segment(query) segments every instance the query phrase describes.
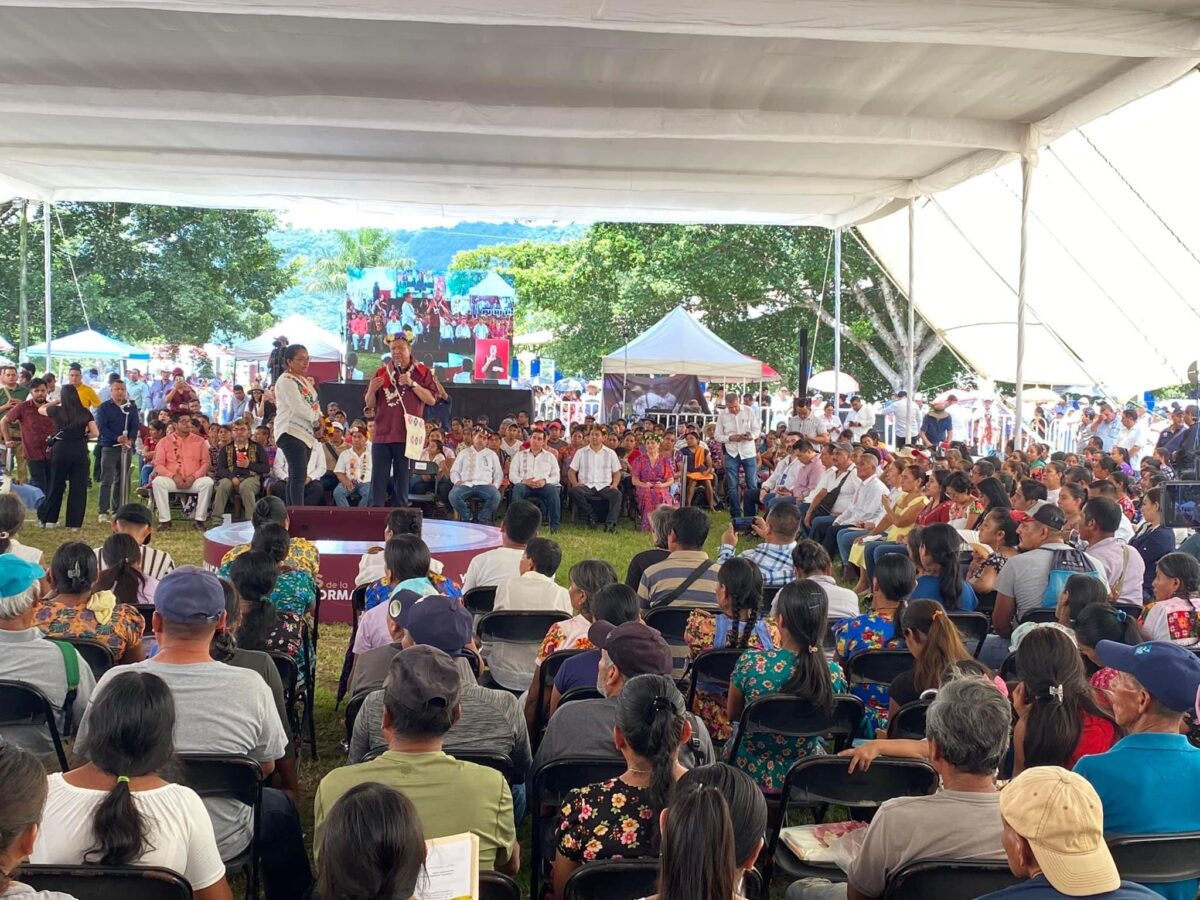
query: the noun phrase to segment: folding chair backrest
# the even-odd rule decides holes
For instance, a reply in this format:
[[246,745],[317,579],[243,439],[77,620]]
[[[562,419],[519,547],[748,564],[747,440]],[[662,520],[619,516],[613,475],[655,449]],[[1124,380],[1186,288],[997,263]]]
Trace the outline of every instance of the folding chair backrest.
[[517,779],[518,775],[509,756],[501,753],[492,753],[480,751],[470,752],[464,752],[447,749],[447,754],[457,760],[471,763],[493,769],[501,774],[511,784]]
[[860,652],[849,659],[845,667],[846,677],[852,684],[873,683],[889,685],[895,677],[912,669],[916,661],[908,650],[885,649]]
[[144,623],[143,632],[143,636],[149,635],[153,634],[152,619],[155,608],[152,604],[138,604],[137,607],[143,618]]
[[900,868],[888,880],[883,900],[971,900],[1018,883],[1020,879],[1013,876],[1006,861],[998,860],[993,862],[944,860],[933,859],[914,862]]
[[948,613],[950,619],[957,627],[967,650],[977,657],[990,629],[990,622],[987,616],[978,612],[953,611]]
[[491,871],[479,872],[479,894],[480,900],[522,900],[519,885],[510,877],[502,873]]
[[530,733],[530,740],[535,746],[539,742],[546,723],[545,713],[549,706],[554,681],[563,663],[572,657],[588,651],[574,649],[556,651],[545,658],[538,669],[539,684],[538,685],[540,702],[535,709],[534,726]]
[[497,588],[493,586],[476,587],[464,592],[462,600],[463,604],[473,615],[483,615],[493,611]]
[[74,646],[79,656],[87,663],[98,681],[108,670],[114,666],[116,661],[107,645],[99,641],[87,639],[65,638],[53,638],[57,640],[66,640]]
[[485,614],[478,622],[477,631],[481,641],[518,644],[540,644],[552,625],[569,617],[560,612],[502,610]]
[[558,709],[567,703],[580,700],[601,699],[601,694],[594,687],[588,686],[580,686],[569,690],[559,698]]
[[917,700],[904,705],[897,712],[889,721],[887,735],[888,739],[900,739],[921,740],[925,739],[926,725],[926,716],[931,700]]
[[998,674],[1002,680],[1011,681],[1017,677],[1017,655],[1015,651],[1007,656],[1001,665]]
[[832,804],[858,809],[873,810],[885,801],[898,797],[924,796],[933,793],[938,785],[938,775],[929,763],[919,760],[877,758],[866,771],[848,772],[849,760],[841,757],[821,756],[802,759],[788,772],[783,791],[785,801],[789,804]]
[[1122,878],[1140,884],[1155,884],[1190,880],[1200,878],[1200,831],[1186,833],[1149,835],[1113,835],[1106,838],[1109,848]]
[[37,688],[23,682],[8,680],[0,680],[0,732],[6,726],[35,727],[44,725],[50,736],[62,771],[67,771],[68,764],[54,713],[54,708],[46,696]]
[[745,706],[729,758],[735,758],[741,742],[748,734],[767,733],[795,738],[832,737],[836,751],[847,747],[858,730],[866,708],[859,698],[849,695],[834,694],[834,709],[828,715],[800,697],[786,694],[775,694],[758,698]]
[[617,859],[588,862],[576,870],[567,881],[565,891],[565,900],[636,900],[654,895],[657,891],[658,861],[655,857],[642,859]]
[[1033,623],[1043,624],[1057,622],[1057,612],[1055,608],[1048,608],[1040,607],[1038,608],[1030,609],[1020,616],[1019,621],[1020,624]]
[[691,709],[698,689],[712,690],[712,686],[718,686],[727,691],[734,668],[744,651],[744,649],[709,649],[701,653],[693,661],[690,674],[688,697],[688,708]]
[[19,871],[18,880],[31,886],[36,891],[57,892],[88,900],[191,900],[193,893],[191,886],[178,874],[165,868],[134,866],[106,866],[89,864],[74,866],[40,865],[23,865]]
[[353,736],[354,724],[365,700],[368,695],[367,693],[362,693],[350,699],[344,712],[345,734],[346,745],[348,748]]
[[670,605],[648,611],[643,618],[645,624],[659,631],[663,638],[672,649],[672,676],[678,680],[684,675],[690,655],[684,636],[687,623],[695,607],[694,605]]
[[181,754],[177,755],[179,777],[174,780],[191,788],[202,798],[220,798],[236,800],[248,806],[258,806],[261,797],[262,773],[259,764],[248,757],[207,754]]

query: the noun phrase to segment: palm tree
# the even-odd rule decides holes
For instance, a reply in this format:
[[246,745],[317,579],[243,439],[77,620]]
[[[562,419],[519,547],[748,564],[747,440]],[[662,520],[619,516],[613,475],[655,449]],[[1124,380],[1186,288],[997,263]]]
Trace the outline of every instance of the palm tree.
[[354,231],[341,231],[336,233],[339,246],[336,254],[313,260],[302,258],[297,260],[300,265],[305,289],[314,292],[344,294],[347,284],[347,270],[373,267],[406,268],[413,265],[413,260],[398,255],[393,237],[385,230],[380,228],[361,228]]

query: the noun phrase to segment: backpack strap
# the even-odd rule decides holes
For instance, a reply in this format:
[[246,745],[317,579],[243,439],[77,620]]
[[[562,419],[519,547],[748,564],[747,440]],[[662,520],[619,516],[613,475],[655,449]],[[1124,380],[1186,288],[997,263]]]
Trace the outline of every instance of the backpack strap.
[[80,673],[78,656],[75,647],[65,640],[51,640],[57,646],[62,656],[63,660],[67,684],[67,689],[63,702],[63,726],[62,731],[64,736],[71,734],[73,730],[73,705],[77,698],[80,679]]
[[1127,543],[1122,548],[1122,566],[1118,577],[1115,583],[1110,589],[1110,599],[1117,600],[1122,592],[1129,559],[1130,549]]
[[682,582],[669,592],[658,594],[651,598],[649,605],[652,609],[663,607],[668,605],[681,597],[695,581],[701,577],[713,564],[712,559],[706,559],[697,566]]

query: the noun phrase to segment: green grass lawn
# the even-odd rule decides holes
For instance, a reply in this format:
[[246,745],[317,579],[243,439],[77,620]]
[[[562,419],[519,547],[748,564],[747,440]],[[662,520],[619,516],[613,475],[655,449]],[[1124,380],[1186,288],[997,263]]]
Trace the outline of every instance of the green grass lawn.
[[[327,624],[321,629],[317,660],[316,725],[319,759],[311,762],[306,748],[300,767],[300,812],[307,842],[311,843],[313,799],[317,785],[324,774],[346,762],[339,743],[345,734],[341,709],[335,709],[336,688],[350,632],[347,625]],[[585,558],[600,558],[612,563],[619,576],[623,578],[628,559],[651,545],[649,534],[640,531],[625,517],[615,534],[606,534],[600,529],[590,530],[583,526],[565,524],[555,537],[562,549],[564,562],[556,580],[565,587],[567,573],[573,564]],[[81,540],[98,547],[111,532],[110,525],[97,522],[97,489],[90,491],[87,517],[81,534],[70,534],[63,529],[43,530],[34,522],[27,522],[17,536],[22,543],[40,548],[45,552],[47,565],[57,547],[70,540]],[[185,522],[177,523],[172,531],[154,534],[153,545],[171,553],[177,564],[203,565],[202,538]],[[725,512],[714,515],[707,548],[715,555],[729,518]],[[527,892],[530,842],[528,818],[520,834],[523,851],[521,883]],[[782,885],[773,886],[772,896],[782,896]]]

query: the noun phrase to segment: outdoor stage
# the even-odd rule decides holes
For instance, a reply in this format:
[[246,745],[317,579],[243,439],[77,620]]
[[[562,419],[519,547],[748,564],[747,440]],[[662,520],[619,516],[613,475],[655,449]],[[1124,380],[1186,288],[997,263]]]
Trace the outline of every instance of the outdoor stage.
[[[324,593],[321,609],[321,621],[349,623],[351,619],[351,598],[361,555],[371,546],[383,546],[383,532],[389,510],[385,508],[356,509],[350,508],[300,507],[291,509],[289,530],[293,536],[306,537],[316,545],[321,557],[320,572],[324,582]],[[431,556],[443,563],[443,574],[460,582],[470,562],[476,555],[501,545],[500,528],[454,521],[423,519],[421,536],[430,549]],[[250,521],[210,528],[204,535],[204,558],[206,565],[216,568],[224,554],[235,545],[249,542],[254,532]]]

